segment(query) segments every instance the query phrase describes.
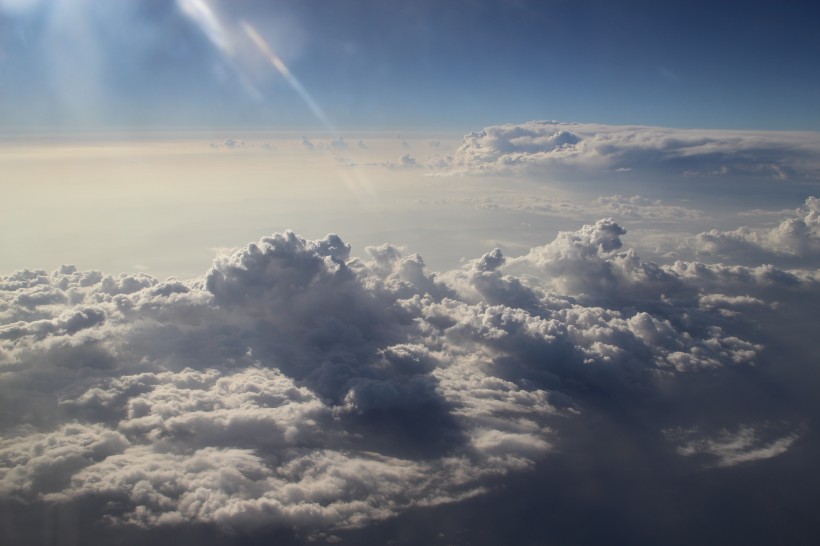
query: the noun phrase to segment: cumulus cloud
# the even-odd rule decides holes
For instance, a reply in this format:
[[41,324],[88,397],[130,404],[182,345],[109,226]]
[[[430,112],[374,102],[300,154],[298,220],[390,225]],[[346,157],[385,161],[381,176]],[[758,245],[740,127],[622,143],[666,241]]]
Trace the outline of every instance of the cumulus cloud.
[[594,124],[565,123],[554,121],[534,121],[526,123],[491,126],[465,136],[454,156],[453,167],[456,171],[498,173],[540,171],[547,169],[578,169],[626,173],[632,171],[657,171],[689,176],[720,176],[742,174],[777,180],[816,178],[817,160],[820,143],[816,134],[792,133],[686,130],[638,126],[613,126]]
[[742,227],[732,231],[711,230],[697,235],[694,242],[695,249],[702,254],[751,262],[774,261],[796,264],[815,265],[820,257],[820,200],[812,196],[806,199],[805,206],[796,210],[793,216],[787,218],[774,227],[766,229],[756,229],[748,227]]
[[[366,248],[367,257],[355,257],[350,246],[337,234],[311,241],[291,232],[277,233],[218,257],[202,278],[160,281],[144,274],[114,276],[65,266],[55,271],[25,270],[0,278],[0,427],[0,497],[20,503],[97,503],[96,519],[147,529],[198,523],[233,531],[275,526],[322,532],[357,529],[418,508],[449,505],[487,494],[506,476],[533,471],[549,457],[573,446],[574,422],[608,415],[628,421],[629,409],[667,403],[687,426],[670,427],[660,416],[642,425],[685,458],[703,453],[719,467],[778,457],[790,451],[799,438],[790,432],[773,439],[740,421],[711,437],[677,397],[692,382],[754,369],[766,349],[746,315],[781,313],[771,297],[815,293],[818,281],[812,272],[689,262],[656,264],[623,247],[627,229],[608,217],[511,258],[497,248],[449,273],[429,274],[421,257],[389,244]],[[545,143],[557,149],[578,143],[564,134]]]
[[410,169],[417,168],[421,167],[417,160],[408,153],[404,153],[397,160],[393,161],[387,161],[379,164],[390,169]]

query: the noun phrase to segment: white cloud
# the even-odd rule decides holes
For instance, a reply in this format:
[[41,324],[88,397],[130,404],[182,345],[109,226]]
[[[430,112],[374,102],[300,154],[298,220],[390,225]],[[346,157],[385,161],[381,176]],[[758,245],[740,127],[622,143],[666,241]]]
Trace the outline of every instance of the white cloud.
[[33,490],[47,492],[57,490],[65,485],[65,480],[75,472],[91,464],[96,460],[102,460],[112,455],[123,452],[131,443],[121,434],[97,424],[84,425],[78,424],[69,424],[49,433],[40,433],[25,427],[17,431],[18,436],[7,437],[0,441],[0,460],[2,464],[0,471],[0,494],[11,496],[28,493]]
[[385,167],[391,169],[413,169],[422,167],[415,158],[408,153],[404,153],[394,161],[391,160],[382,162],[374,163],[373,165]]
[[816,179],[817,156],[820,151],[820,141],[815,134],[774,132],[685,130],[652,127],[565,123],[553,121],[532,121],[526,123],[491,126],[465,136],[454,156],[453,168],[458,171],[495,173],[541,171],[548,169],[579,169],[620,173],[650,170],[690,176],[717,176],[741,174],[776,180],[809,178]]
[[[0,279],[0,413],[4,436],[0,449],[0,496],[51,503],[101,501],[104,517],[144,528],[200,521],[235,530],[275,525],[322,531],[359,527],[420,507],[451,503],[486,492],[504,474],[530,471],[572,433],[573,422],[590,414],[666,398],[680,380],[684,385],[726,370],[750,369],[765,350],[756,330],[743,322],[746,313],[780,313],[770,294],[804,294],[817,290],[816,272],[685,262],[663,265],[642,259],[633,249],[623,249],[624,227],[604,218],[511,259],[497,249],[444,274],[427,274],[422,258],[390,244],[367,248],[368,258],[352,257],[351,247],[336,235],[310,241],[291,232],[278,233],[218,257],[202,278],[160,281],[144,274],[114,276],[64,267],[52,272],[25,270]],[[763,459],[789,450],[796,439],[790,436],[763,443],[744,428],[735,436],[680,441],[681,449],[716,457],[718,466]],[[668,428],[648,417],[655,433]]]
[[731,231],[712,230],[698,234],[693,243],[696,250],[705,255],[756,262],[772,260],[815,265],[820,257],[820,200],[814,197],[808,197],[804,206],[796,210],[794,216],[787,218],[774,227],[766,229],[756,229],[744,227]]
[[680,430],[682,429],[664,431],[669,440],[678,444],[677,453],[685,457],[703,457],[708,461],[707,466],[726,467],[776,457],[786,452],[798,438],[798,434],[794,432],[783,435],[773,435],[772,427],[762,426],[755,427],[746,425],[738,428],[734,431],[723,429],[713,436],[705,436],[697,429]]

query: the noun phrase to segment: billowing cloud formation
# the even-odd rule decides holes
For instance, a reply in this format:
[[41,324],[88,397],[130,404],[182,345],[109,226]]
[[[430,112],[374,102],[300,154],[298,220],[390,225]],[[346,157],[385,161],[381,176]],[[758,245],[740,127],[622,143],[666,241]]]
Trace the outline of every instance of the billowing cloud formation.
[[[25,270],[0,279],[0,426],[0,498],[19,503],[96,503],[98,519],[150,529],[198,522],[235,530],[283,526],[312,532],[360,528],[415,508],[448,505],[486,493],[505,475],[531,471],[552,452],[572,449],[573,424],[592,415],[628,415],[629,408],[662,402],[672,408],[646,426],[670,461],[703,455],[720,468],[784,455],[801,438],[796,425],[779,425],[777,438],[766,439],[758,415],[724,415],[723,429],[689,415],[679,393],[709,374],[742,374],[758,365],[766,346],[744,319],[792,311],[774,304],[774,297],[791,303],[818,291],[814,272],[687,262],[664,265],[644,260],[621,242],[627,231],[613,219],[603,219],[512,259],[496,249],[454,271],[428,275],[421,257],[389,245],[367,248],[368,259],[351,257],[351,247],[336,235],[309,241],[291,232],[279,233],[217,258],[202,279],[159,281],[147,275],[108,275],[65,267],[53,272]],[[556,150],[579,143],[563,135],[543,142]]]
[[672,129],[640,126],[618,126],[566,123],[551,121],[534,121],[526,123],[491,126],[465,136],[453,159],[453,167],[457,170],[494,173],[541,171],[545,169],[580,169],[596,171],[656,171],[689,176],[743,174],[776,180],[817,178],[817,158],[820,151],[820,137],[812,133],[740,132]]
[[796,210],[794,217],[785,219],[775,227],[768,229],[755,229],[744,227],[731,231],[711,230],[697,235],[694,245],[699,252],[724,258],[729,257],[757,263],[764,261],[809,265],[817,265],[817,259],[820,255],[820,200],[814,197],[808,197],[804,206]]

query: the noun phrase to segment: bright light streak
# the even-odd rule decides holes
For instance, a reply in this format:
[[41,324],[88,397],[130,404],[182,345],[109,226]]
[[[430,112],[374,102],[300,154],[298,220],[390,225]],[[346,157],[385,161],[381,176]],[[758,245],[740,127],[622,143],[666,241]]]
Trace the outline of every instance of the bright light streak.
[[[191,20],[195,22],[215,47],[223,53],[228,61],[244,79],[244,71],[236,64],[243,59],[237,57],[237,45],[234,37],[224,26],[217,15],[205,0],[177,0],[178,6]],[[291,72],[285,64],[253,26],[244,21],[240,21],[240,25],[245,34],[268,62],[277,70],[304,101],[315,116],[329,130],[334,130],[333,126],[321,108],[311,96],[301,83]],[[249,85],[252,92],[257,97],[262,95],[253,86]]]
[[[252,85],[246,76],[248,67],[252,65],[246,55],[248,50],[239,40],[242,36],[233,24],[225,25],[205,0],[177,0],[180,9],[195,23],[222,54],[224,58],[236,71],[248,90],[259,99],[263,95]],[[336,132],[327,116],[298,79],[255,28],[243,19],[238,22],[244,34],[268,63],[273,66],[276,70],[302,99],[314,115],[328,131]],[[367,201],[372,202],[376,200],[376,195],[366,175],[358,171],[353,176],[338,169],[339,176],[348,188],[352,192],[363,202]]]
[[244,31],[264,56],[277,70],[291,86],[302,98],[317,118],[325,125],[327,129],[333,130],[332,125],[322,110],[299,81],[290,71],[284,63],[272,50],[268,44],[249,23],[241,20],[241,25]]
[[181,10],[198,25],[212,43],[219,49],[228,55],[232,54],[232,50],[229,38],[218,18],[209,5],[202,0],[177,0],[177,3]]

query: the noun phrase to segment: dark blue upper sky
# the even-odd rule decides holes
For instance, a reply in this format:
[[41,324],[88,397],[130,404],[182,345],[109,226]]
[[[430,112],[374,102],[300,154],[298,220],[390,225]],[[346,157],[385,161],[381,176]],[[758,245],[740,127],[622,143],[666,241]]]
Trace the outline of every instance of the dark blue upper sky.
[[[404,127],[470,129],[496,123],[536,119],[717,128],[820,129],[820,70],[820,35],[813,28],[816,18],[809,2],[595,1],[420,0],[411,2],[364,0],[308,1],[128,0],[101,3],[88,0],[0,0],[0,121],[5,127],[97,126],[166,128],[236,126],[268,128],[381,128]],[[292,74],[286,78],[248,33],[248,24]]]

